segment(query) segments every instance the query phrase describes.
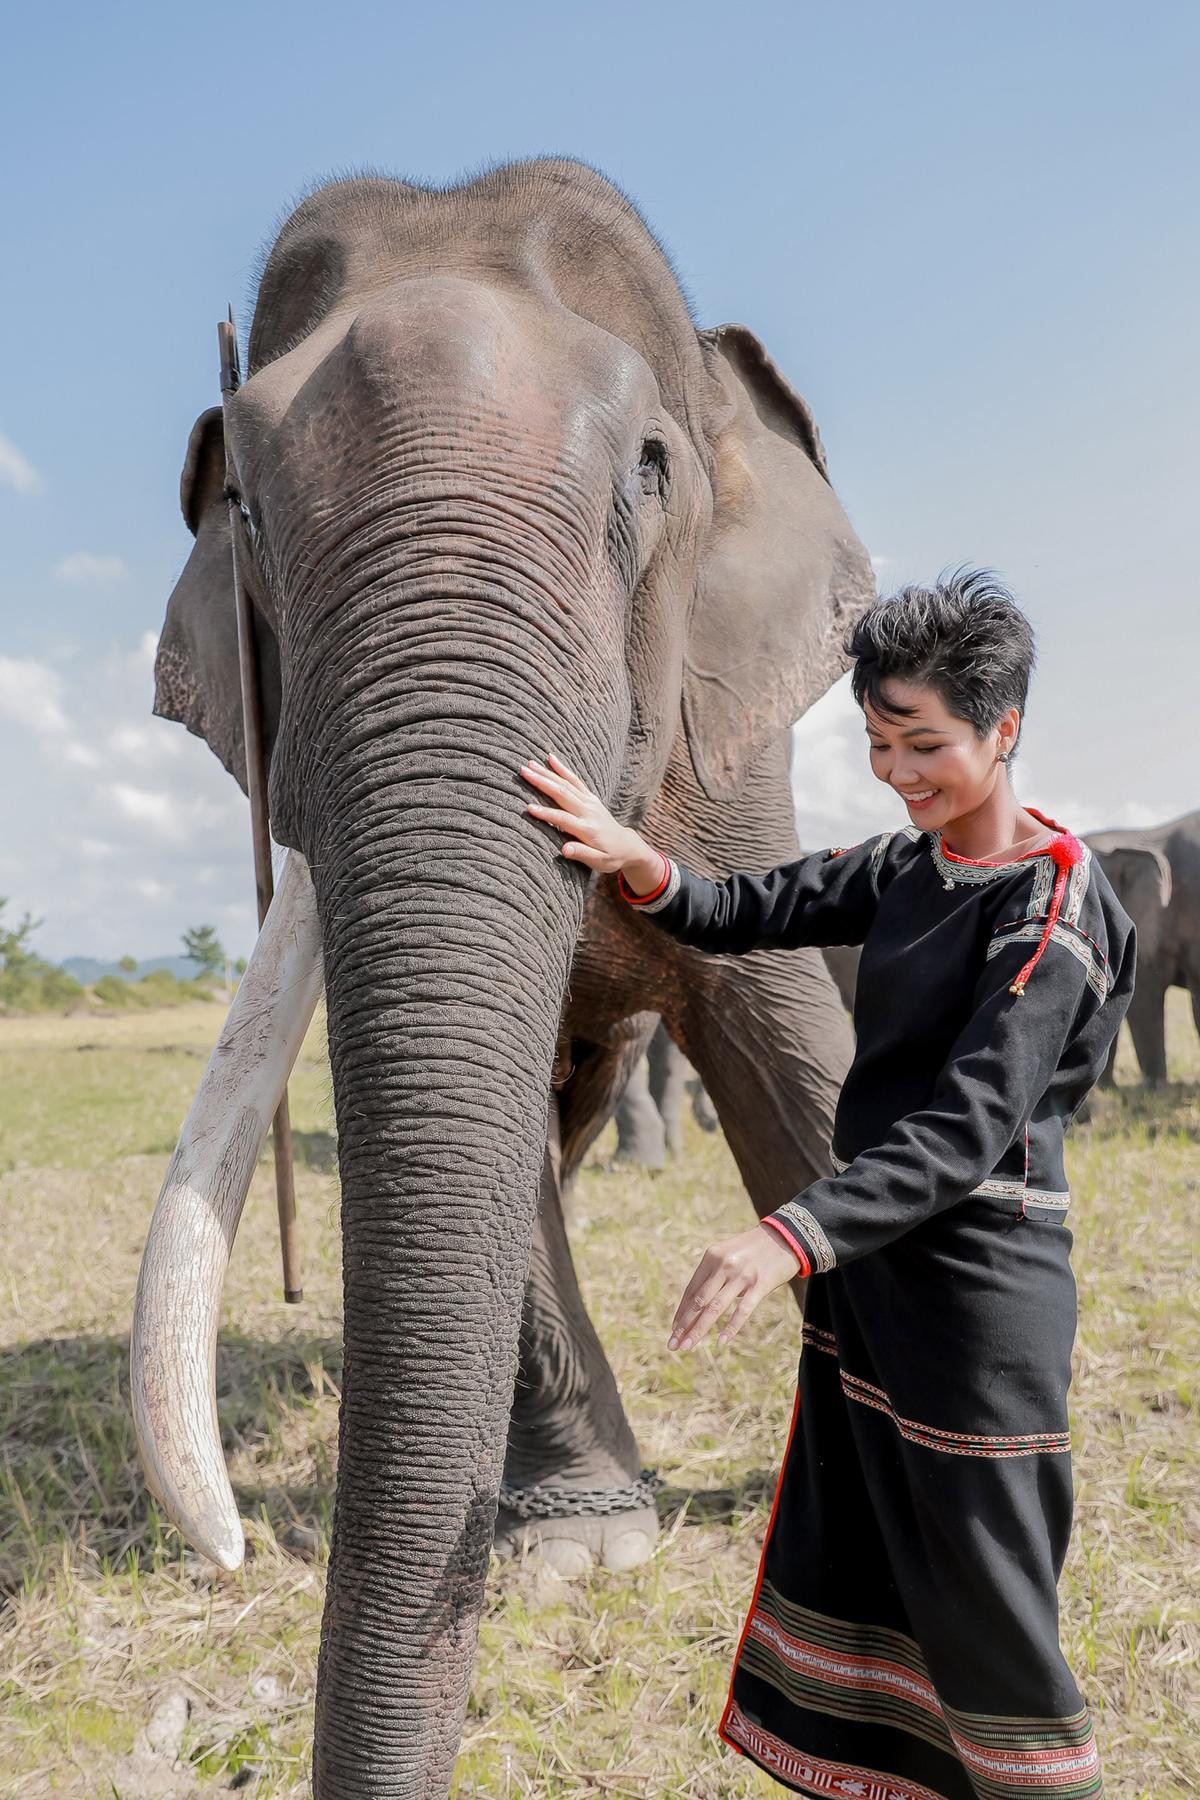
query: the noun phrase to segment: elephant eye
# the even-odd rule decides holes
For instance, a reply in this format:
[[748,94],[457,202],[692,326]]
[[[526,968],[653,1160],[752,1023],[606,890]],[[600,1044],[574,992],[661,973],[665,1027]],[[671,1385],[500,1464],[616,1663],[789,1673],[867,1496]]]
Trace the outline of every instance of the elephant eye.
[[252,538],[257,537],[258,529],[249,507],[243,496],[233,486],[226,486],[223,492],[223,497],[226,502],[234,502],[237,506],[239,514],[249,533]]
[[669,487],[669,460],[666,446],[660,439],[648,438],[642,443],[637,474],[642,491],[648,495],[664,497]]

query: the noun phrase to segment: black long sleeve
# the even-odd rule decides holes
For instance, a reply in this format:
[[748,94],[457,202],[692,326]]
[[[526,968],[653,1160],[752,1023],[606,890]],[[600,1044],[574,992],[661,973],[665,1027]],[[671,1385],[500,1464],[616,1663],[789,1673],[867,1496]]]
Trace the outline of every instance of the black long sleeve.
[[1066,1058],[1066,1081],[1072,1079],[1067,1048],[1105,1003],[1091,974],[1096,965],[1069,948],[1063,936],[1052,940],[1027,990],[1015,995],[1010,989],[1027,955],[1029,944],[1010,935],[996,937],[975,986],[969,1020],[955,1041],[926,1107],[898,1119],[881,1143],[862,1151],[841,1171],[815,1183],[769,1217],[791,1240],[798,1240],[815,1272],[822,1272],[877,1249],[978,1189],[1022,1136]]
[[738,873],[720,882],[696,875],[672,862],[660,892],[640,899],[622,885],[623,896],[675,939],[711,953],[740,954],[766,946],[779,948],[862,944],[874,918],[879,901],[881,873],[892,834],[882,834],[851,849],[819,851],[760,875]]

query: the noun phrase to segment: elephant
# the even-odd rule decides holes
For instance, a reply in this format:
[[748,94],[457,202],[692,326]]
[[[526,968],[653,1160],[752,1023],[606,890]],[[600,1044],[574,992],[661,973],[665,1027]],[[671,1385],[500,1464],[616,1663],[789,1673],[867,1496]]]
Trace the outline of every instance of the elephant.
[[[170,598],[156,661],[155,711],[199,735],[245,788],[231,548],[236,552],[260,654],[271,824],[289,863],[243,986],[249,998],[213,1054],[152,1220],[135,1307],[131,1359],[135,1420],[156,1493],[208,1552],[236,1564],[210,1380],[221,1282],[250,1170],[312,993],[294,972],[301,947],[323,972],[340,1162],[345,1354],[335,1512],[318,1666],[313,1775],[318,1800],[446,1794],[461,1728],[491,1547],[537,1547],[560,1567],[626,1566],[650,1552],[657,1521],[616,1383],[580,1298],[563,1223],[561,1193],[661,1017],[708,1088],[753,1204],[761,1215],[826,1171],[833,1109],[852,1048],[844,1007],[817,951],[707,958],[678,946],[561,852],[557,834],[528,815],[519,764],[553,748],[626,821],[700,873],[766,868],[795,856],[788,727],[843,671],[846,627],[875,596],[869,560],[835,495],[811,410],[745,325],[699,329],[665,253],[630,200],[588,165],[554,157],[505,165],[446,189],[372,175],[332,180],[304,197],[277,232],[258,282],[243,385],[193,426],[180,491],[195,544]],[[242,1066],[255,1098],[237,1099]]]
[[[684,1091],[691,1093],[693,1118],[702,1131],[711,1132],[718,1128],[718,1118],[703,1084],[660,1020],[651,1039],[644,1059],[635,1066],[615,1108],[618,1137],[616,1159],[654,1170],[663,1169],[667,1154],[676,1155],[682,1147],[682,1112]],[[860,955],[859,946],[826,947],[820,951],[848,1014],[852,1014]]]
[[654,1170],[663,1168],[667,1155],[677,1155],[683,1146],[683,1097],[690,1089],[693,1115],[700,1129],[709,1133],[719,1128],[716,1113],[700,1081],[660,1020],[648,1045],[645,1059],[636,1065],[618,1101],[615,1114],[618,1137],[616,1159]]
[[[1114,830],[1088,834],[1086,840],[1137,930],[1137,976],[1128,1019],[1137,1059],[1144,1079],[1151,1087],[1165,1084],[1167,1073],[1164,1013],[1166,990],[1175,985],[1190,991],[1193,1016],[1200,1031],[1200,812],[1193,812],[1164,824],[1141,830]],[[1102,1084],[1112,1086],[1115,1043]]]

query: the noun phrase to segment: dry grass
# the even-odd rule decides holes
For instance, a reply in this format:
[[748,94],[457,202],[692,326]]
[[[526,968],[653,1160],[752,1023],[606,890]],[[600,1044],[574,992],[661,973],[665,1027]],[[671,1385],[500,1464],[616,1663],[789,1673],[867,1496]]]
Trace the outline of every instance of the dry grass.
[[[125,1342],[141,1240],[170,1147],[217,1025],[213,1008],[115,1018],[0,1022],[0,1557],[0,1793],[152,1800],[240,1790],[264,1800],[305,1794],[340,1361],[338,1275],[327,1075],[319,1032],[309,1041],[292,1090],[304,1163],[298,1181],[306,1263],[303,1307],[281,1305],[269,1166],[259,1169],[228,1285],[220,1374],[222,1426],[254,1553],[241,1573],[219,1579],[168,1532],[140,1485],[125,1398]],[[524,1566],[495,1571],[456,1789],[458,1796],[725,1800],[780,1791],[720,1748],[713,1732],[785,1430],[796,1354],[796,1319],[782,1298],[727,1352],[670,1360],[661,1351],[665,1320],[694,1248],[745,1217],[745,1201],[723,1142],[692,1133],[683,1162],[658,1178],[591,1167],[574,1236],[583,1279],[647,1457],[664,1473],[662,1544],[643,1570],[564,1584]],[[1082,1312],[1075,1405],[1079,1523],[1064,1587],[1067,1643],[1098,1717],[1111,1795],[1120,1800],[1177,1800],[1200,1791],[1200,1500],[1195,1475],[1199,1389],[1196,1227],[1200,1204],[1200,1055],[1182,1003],[1171,1016],[1174,1088],[1154,1101],[1132,1089],[1102,1097],[1070,1148]]]

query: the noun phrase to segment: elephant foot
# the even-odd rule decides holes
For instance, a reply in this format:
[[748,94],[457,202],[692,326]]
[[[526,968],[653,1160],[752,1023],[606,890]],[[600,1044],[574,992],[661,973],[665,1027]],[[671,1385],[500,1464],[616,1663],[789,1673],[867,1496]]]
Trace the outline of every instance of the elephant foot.
[[596,1566],[618,1572],[632,1568],[650,1557],[659,1531],[656,1509],[650,1502],[634,1510],[603,1515],[574,1515],[546,1518],[526,1518],[501,1505],[497,1518],[494,1546],[500,1558],[534,1557],[562,1578],[578,1577]]

